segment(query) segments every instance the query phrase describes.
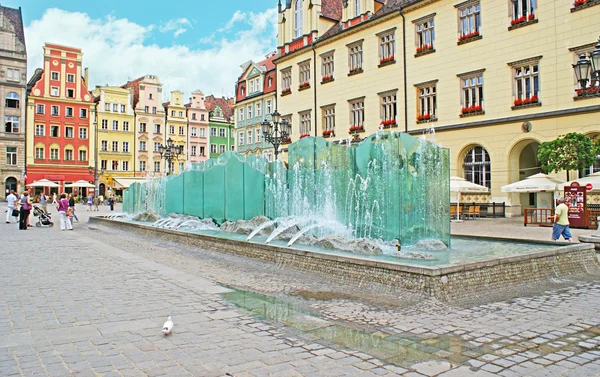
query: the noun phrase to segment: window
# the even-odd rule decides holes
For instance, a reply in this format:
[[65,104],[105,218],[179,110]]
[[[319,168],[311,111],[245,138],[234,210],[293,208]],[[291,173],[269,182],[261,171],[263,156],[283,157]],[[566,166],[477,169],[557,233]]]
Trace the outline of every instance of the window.
[[51,106],[51,115],[54,116],[59,116],[59,108],[60,107],[52,105],[54,106]]
[[35,126],[35,136],[45,136],[45,126],[43,125],[39,125],[39,124]]
[[102,119],[101,122],[101,129],[104,130],[108,130],[108,120],[106,119]]
[[40,114],[41,115],[45,114],[45,106],[43,105],[38,104],[37,106],[36,104],[36,114]]
[[158,142],[154,142],[154,150],[152,151],[156,152],[160,152],[160,143]]
[[20,81],[20,71],[17,69],[11,68],[7,68],[7,81],[18,82]]
[[282,90],[283,92],[290,91],[291,89],[291,68],[288,68],[281,71],[282,79]]
[[159,124],[154,124],[154,133],[159,134],[161,133],[161,125]]
[[152,113],[155,114],[157,113],[157,108],[156,107],[152,107]]
[[418,96],[417,113],[417,119],[418,121],[434,119],[436,118],[437,99],[436,96],[436,88],[437,80],[435,83],[431,83],[422,85],[417,87]]
[[356,17],[360,16],[361,12],[360,9],[360,1],[362,0],[354,0],[354,8],[355,12],[354,17]]
[[536,0],[511,0],[512,4],[511,5],[512,20],[511,24],[519,23],[524,22],[527,20],[532,20],[535,18],[536,4]]
[[224,128],[220,128],[219,131],[219,136],[223,138],[226,137],[226,129]]
[[266,111],[269,116],[272,112],[272,100],[267,100],[266,105]]
[[211,144],[210,147],[210,151],[212,152],[209,152],[213,154],[217,152],[217,148],[216,144]]
[[171,116],[174,117],[175,115],[175,110],[172,110],[171,112]]
[[358,99],[350,101],[350,127],[364,127],[364,98],[360,98],[362,99]]
[[479,2],[473,3],[458,9],[459,19],[459,29],[460,39],[462,40],[477,36],[479,36],[481,24],[480,10],[480,6]]
[[143,172],[146,171],[146,161],[140,161],[139,164],[139,170]]
[[17,148],[15,147],[8,147],[7,145],[6,150],[6,164],[9,165],[17,165]]
[[184,112],[180,111],[179,110],[178,115],[180,118],[183,118],[183,113]]
[[202,146],[200,148],[200,156],[205,156],[205,148],[206,147]]
[[191,119],[194,120],[198,119],[196,117],[196,113],[192,113],[191,115]]
[[310,134],[311,132],[311,113],[310,111],[307,111],[299,113],[300,119],[300,133],[301,135]]
[[112,105],[112,111],[114,112],[118,112],[119,105],[115,103],[115,104]]
[[248,145],[253,144],[253,134],[252,130],[248,130],[247,133],[247,143]]
[[395,27],[394,29],[378,34],[379,40],[379,55],[380,63],[383,63],[395,60]]
[[183,126],[179,126],[178,131],[179,131],[179,135],[184,135],[184,128]]
[[245,94],[245,87],[243,86],[241,86],[240,90],[241,96],[244,96]]
[[51,87],[51,96],[59,96],[59,91],[58,87]]
[[160,161],[154,161],[154,172],[160,172]]
[[324,135],[330,135],[334,132],[335,126],[335,106],[328,106],[323,108],[322,107],[323,119],[323,125]]
[[460,77],[461,81],[461,93],[462,113],[476,112],[483,111],[483,73],[479,73],[473,75]]
[[128,161],[123,161],[122,164],[122,170],[124,171],[128,171],[128,167],[129,163]]
[[57,72],[51,72],[51,80],[59,80],[59,73]]
[[244,121],[244,117],[245,113],[244,111],[244,107],[242,106],[243,107],[239,108],[238,114],[239,121]]
[[73,127],[65,127],[65,138],[74,138],[74,131]]
[[145,113],[149,113],[149,106],[145,106]]
[[171,125],[169,125],[169,134],[173,135],[174,133],[175,135],[175,126]]
[[79,161],[87,161],[87,151],[85,150],[79,150]]
[[260,118],[262,114],[261,103],[259,102],[260,103],[256,103],[256,117],[259,117]]
[[119,142],[117,141],[113,141],[112,144],[112,152],[118,152],[119,148],[118,146]]
[[536,59],[527,63],[515,64],[517,65],[512,64],[514,75],[514,105],[517,106],[532,103],[538,103],[539,99],[539,59]]
[[5,107],[8,108],[19,108],[20,104],[20,98],[18,94],[14,92],[10,92],[6,95],[5,102]]
[[108,149],[108,141],[104,140],[102,140],[101,143],[101,151],[106,152]]
[[5,132],[8,133],[19,133],[20,127],[20,118],[15,116],[5,116]]
[[191,154],[192,156],[196,156],[197,150],[197,146],[191,146]]
[[58,160],[59,158],[59,152],[58,148],[51,148],[50,151],[50,159],[53,160]]
[[245,143],[245,133],[244,131],[240,131],[238,134],[238,144],[239,146],[243,146]]
[[260,128],[256,128],[255,132],[256,138],[255,136],[256,142],[256,143],[260,143],[261,141],[261,130]]
[[60,136],[59,130],[59,126],[57,125],[52,125],[50,126],[51,134],[50,132],[50,137],[56,138]]
[[66,90],[67,94],[67,98],[73,98],[75,97],[75,93],[74,89],[68,89]]
[[251,120],[253,117],[253,109],[252,105],[248,105],[247,108],[248,120]]
[[358,41],[348,46],[349,50],[349,69],[351,74],[356,73],[362,72],[363,61],[362,41]]
[[212,137],[216,137],[217,135],[217,129],[215,127],[211,127],[210,130],[210,136]]
[[121,106],[120,104],[120,112],[125,113],[126,111],[126,106],[122,104]]
[[123,124],[123,131],[128,132],[129,130],[129,121],[124,121]]
[[66,107],[65,116],[68,117],[72,117],[74,116],[74,112],[72,107]]
[[321,81],[329,81],[333,79],[334,69],[334,52],[332,51],[325,54],[321,55]]
[[200,128],[200,137],[204,138],[205,136],[205,128]]
[[43,160],[45,157],[44,148],[42,147],[36,147],[35,150],[35,159],[38,159]]
[[469,150],[466,154],[463,161],[464,177],[467,181],[487,187],[491,189],[491,161],[488,153],[482,146],[476,146]]
[[146,141],[140,141],[139,144],[139,150],[142,151],[146,151]]
[[309,86],[310,84],[310,61],[306,61],[308,62],[299,63],[299,79],[300,87]]
[[[591,66],[587,71],[587,75],[585,77],[581,77],[581,80],[585,80],[585,91],[581,81],[578,81],[574,71],[573,73],[576,84],[575,90],[577,98],[578,97],[597,96],[600,92],[600,74],[594,74],[593,70]],[[588,47],[586,48],[579,48],[574,51],[574,56],[573,63],[576,64],[581,56],[583,59],[587,56],[591,58],[591,54],[593,53],[594,47]]]
[[129,151],[129,142],[123,142],[122,145],[122,150],[124,153],[128,153]]
[[220,153],[224,153],[226,150],[226,146],[222,144],[220,146],[219,144],[219,149]]
[[75,76],[72,74],[67,74],[67,82],[72,83],[76,82],[75,81]]
[[200,119],[202,121],[206,120],[205,119],[205,114],[201,114]]
[[250,93],[252,93],[256,91],[255,86],[255,82],[254,80],[250,80],[249,94]]
[[148,95],[148,99],[153,99],[153,97],[152,93],[149,93]]
[[190,131],[191,136],[196,137],[197,135],[197,127],[191,127],[191,133]]
[[119,163],[119,161],[118,160],[114,160],[112,161],[112,165],[111,167],[113,171],[118,171]]
[[147,132],[147,128],[145,127],[147,127],[146,123],[140,123],[139,126],[139,132],[141,133],[145,133]]
[[118,120],[113,120],[112,125],[112,130],[114,131],[118,131],[119,129]]
[[273,77],[269,77],[268,80],[268,87],[270,88],[272,86],[273,82]]
[[381,124],[384,128],[388,128],[396,125],[397,109],[397,91],[392,92],[384,93],[380,95],[381,110],[380,118],[381,116]]
[[101,160],[101,169],[103,170],[107,170],[107,160]]
[[294,12],[294,39],[297,38],[301,37],[303,34],[303,27],[302,29],[303,17],[302,11],[303,5],[303,0],[297,0],[295,1]]
[[111,107],[112,106],[108,103],[105,103],[105,111],[110,111]]
[[434,42],[435,38],[434,31],[434,23],[433,16],[425,20],[421,20],[415,23],[416,31],[416,41],[417,53],[434,49]]
[[84,119],[87,118],[87,109],[80,109],[80,118]]
[[63,158],[67,161],[72,161],[74,160],[74,156],[73,151],[72,149],[65,149],[65,158]]
[[87,139],[87,128],[79,128],[79,139]]

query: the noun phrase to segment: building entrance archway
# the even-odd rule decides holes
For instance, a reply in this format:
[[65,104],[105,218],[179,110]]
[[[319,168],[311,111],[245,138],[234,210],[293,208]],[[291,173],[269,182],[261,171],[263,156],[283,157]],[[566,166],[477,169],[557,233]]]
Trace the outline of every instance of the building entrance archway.
[[11,190],[15,190],[13,191],[17,192],[17,186],[18,182],[16,178],[14,177],[7,177],[5,181],[5,198],[9,194]]
[[106,188],[104,183],[100,183],[99,186],[99,195],[105,196],[105,190]]
[[[512,183],[522,180],[532,175],[542,172],[537,156],[538,150],[540,144],[537,140],[527,139],[519,142],[514,146],[510,153],[509,160],[509,182]],[[520,213],[522,214],[524,208],[552,208],[553,193],[511,193],[511,201],[513,205],[520,205],[521,209]]]

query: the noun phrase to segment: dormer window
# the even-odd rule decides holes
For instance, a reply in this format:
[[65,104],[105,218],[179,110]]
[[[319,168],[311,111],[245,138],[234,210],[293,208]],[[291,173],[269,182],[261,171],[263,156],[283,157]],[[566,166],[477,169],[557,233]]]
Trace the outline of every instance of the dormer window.
[[296,0],[295,2],[294,15],[294,38],[298,38],[302,36],[303,35],[302,28],[303,19],[302,14],[303,0]]
[[273,77],[269,77],[268,80],[268,87],[271,87],[273,82]]
[[241,86],[240,91],[240,95],[243,96],[245,95],[245,86]]

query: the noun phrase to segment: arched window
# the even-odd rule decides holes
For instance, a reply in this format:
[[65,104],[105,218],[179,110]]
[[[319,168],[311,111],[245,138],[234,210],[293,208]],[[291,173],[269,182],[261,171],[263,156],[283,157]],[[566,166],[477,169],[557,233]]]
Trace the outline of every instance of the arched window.
[[5,107],[8,108],[19,108],[20,102],[20,98],[18,94],[14,92],[10,92],[6,95],[5,102]]
[[491,161],[488,153],[482,146],[476,146],[469,150],[466,155],[463,162],[464,178],[468,181],[491,188]]
[[294,15],[294,38],[298,38],[302,36],[303,35],[302,28],[303,19],[302,18],[302,13],[303,1],[301,0],[296,0],[295,4]]
[[360,7],[360,1],[362,0],[355,0],[355,17],[361,16],[359,15],[361,14]]

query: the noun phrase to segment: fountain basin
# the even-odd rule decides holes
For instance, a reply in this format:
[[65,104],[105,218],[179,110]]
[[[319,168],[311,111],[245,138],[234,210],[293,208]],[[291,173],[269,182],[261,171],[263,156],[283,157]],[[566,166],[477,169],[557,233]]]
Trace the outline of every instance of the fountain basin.
[[[577,275],[600,274],[600,266],[592,244],[553,243],[538,241],[523,242],[535,249],[543,245],[546,249],[520,254],[448,265],[426,266],[419,266],[407,264],[400,261],[369,259],[354,255],[345,255],[319,252],[296,248],[250,242],[244,240],[225,238],[213,235],[205,235],[155,227],[143,224],[97,217],[91,217],[90,222],[133,232],[145,236],[163,239],[209,250],[233,254],[261,260],[283,266],[316,272],[341,280],[346,284],[359,287],[366,284],[376,284],[389,291],[395,291],[404,289],[445,300],[474,294],[478,291],[500,289],[509,285]],[[500,238],[477,237],[476,240],[508,242],[512,240]]]

